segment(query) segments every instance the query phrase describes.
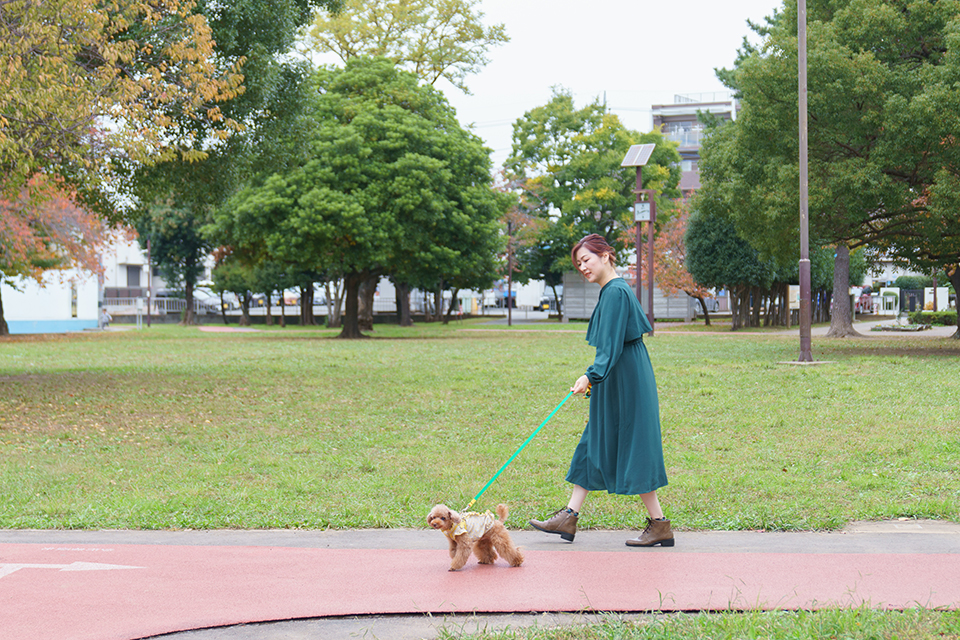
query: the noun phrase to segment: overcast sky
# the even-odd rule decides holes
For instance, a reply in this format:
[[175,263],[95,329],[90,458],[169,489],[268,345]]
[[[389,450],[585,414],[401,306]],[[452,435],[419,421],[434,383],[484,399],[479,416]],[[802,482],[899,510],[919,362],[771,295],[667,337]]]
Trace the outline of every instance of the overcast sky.
[[509,154],[512,123],[529,110],[549,102],[552,86],[561,86],[572,92],[577,108],[604,94],[610,110],[618,115],[627,127],[646,132],[652,128],[650,105],[674,103],[674,94],[720,94],[726,90],[715,77],[714,68],[731,67],[745,35],[757,41],[746,21],[760,22],[783,4],[781,0],[676,0],[667,3],[642,0],[482,0],[480,6],[487,24],[504,23],[511,42],[488,52],[491,61],[480,74],[466,78],[473,95],[465,95],[450,85],[437,83],[457,110],[460,122],[475,125],[475,131],[493,151],[494,166],[500,166]]

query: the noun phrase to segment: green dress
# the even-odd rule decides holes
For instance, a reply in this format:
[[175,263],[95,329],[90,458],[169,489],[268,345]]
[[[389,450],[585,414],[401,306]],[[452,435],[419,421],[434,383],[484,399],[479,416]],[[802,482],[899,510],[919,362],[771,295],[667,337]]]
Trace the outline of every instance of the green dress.
[[667,485],[667,480],[662,449],[658,396],[652,366],[641,335],[653,330],[635,294],[622,278],[615,278],[602,287],[598,303],[591,316],[586,336],[588,343],[596,348],[595,361],[585,372],[592,385],[589,406],[589,419],[574,454],[566,480],[591,491],[604,490],[612,494],[634,495],[650,492]]

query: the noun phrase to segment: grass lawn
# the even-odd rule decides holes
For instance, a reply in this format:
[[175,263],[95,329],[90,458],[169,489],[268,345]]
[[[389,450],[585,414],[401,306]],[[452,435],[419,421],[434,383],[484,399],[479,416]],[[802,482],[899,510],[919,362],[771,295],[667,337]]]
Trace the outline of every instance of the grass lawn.
[[[336,331],[293,327],[244,333],[207,333],[195,328],[156,326],[148,330],[49,336],[13,336],[0,341],[0,528],[132,528],[136,529],[422,527],[426,512],[436,501],[463,508],[558,403],[592,359],[583,323],[520,325],[508,330],[474,321],[403,329],[378,325],[372,340],[335,340]],[[960,519],[960,341],[919,336],[832,340],[814,338],[815,358],[835,362],[808,368],[777,363],[798,357],[798,338],[767,333],[662,330],[647,340],[658,381],[669,484],[659,496],[678,529],[833,529],[855,520],[906,517]],[[587,415],[586,400],[571,399],[476,504],[481,510],[506,501],[513,527],[565,504],[570,490],[563,477]],[[636,498],[593,494],[580,518],[583,528],[630,528],[642,524],[642,506]]]
[[901,611],[877,611],[859,608],[848,609],[788,612],[762,612],[758,611],[713,613],[653,615],[627,619],[612,615],[604,623],[552,628],[536,628],[490,631],[474,636],[448,632],[440,637],[444,640],[479,638],[486,640],[680,640],[803,639],[818,640],[827,638],[850,640],[955,640],[960,637],[960,612],[919,610]]

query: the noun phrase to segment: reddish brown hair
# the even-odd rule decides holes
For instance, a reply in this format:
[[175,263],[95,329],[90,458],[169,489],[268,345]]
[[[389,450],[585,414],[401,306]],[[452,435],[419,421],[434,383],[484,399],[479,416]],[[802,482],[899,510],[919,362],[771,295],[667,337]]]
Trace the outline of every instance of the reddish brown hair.
[[616,264],[616,256],[614,248],[603,237],[598,234],[591,234],[586,236],[576,243],[572,249],[571,256],[574,268],[578,270],[577,265],[577,253],[581,248],[585,248],[593,254],[600,256],[605,253],[609,254],[612,266]]

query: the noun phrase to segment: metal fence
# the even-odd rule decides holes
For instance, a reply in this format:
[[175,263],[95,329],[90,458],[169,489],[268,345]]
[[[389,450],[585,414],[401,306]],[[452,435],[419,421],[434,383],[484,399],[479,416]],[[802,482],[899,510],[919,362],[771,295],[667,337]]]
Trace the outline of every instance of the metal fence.
[[[139,308],[141,312],[146,313],[146,298],[104,298],[104,307],[113,315],[119,315],[136,314]],[[154,315],[178,314],[186,309],[186,300],[179,298],[152,298],[150,313]],[[217,313],[218,309],[198,300],[194,300],[193,308],[195,313],[199,314],[210,313]]]

